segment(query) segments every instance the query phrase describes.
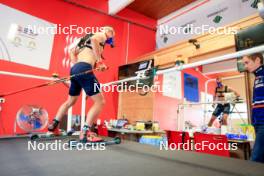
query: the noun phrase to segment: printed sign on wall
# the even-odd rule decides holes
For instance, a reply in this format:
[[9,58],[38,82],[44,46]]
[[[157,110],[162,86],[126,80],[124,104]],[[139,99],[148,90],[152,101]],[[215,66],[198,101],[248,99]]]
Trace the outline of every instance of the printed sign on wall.
[[[190,39],[195,36],[202,35],[209,32],[215,33],[212,27],[215,29],[232,23],[255,13],[257,13],[257,8],[255,0],[204,0],[196,3],[181,12],[177,11],[170,15],[159,20],[158,23],[158,29],[156,35],[156,45],[158,49],[171,45],[182,40]],[[225,33],[233,33],[237,30],[230,29],[226,29]]]
[[54,34],[56,27],[54,24],[30,15],[15,9],[9,7],[2,4],[0,4],[0,19],[1,17],[0,26],[0,59],[35,67],[44,69],[49,70],[52,49],[54,37]]
[[176,71],[172,72],[163,74],[163,96],[171,97],[173,98],[182,99],[182,86],[181,71]]
[[198,82],[198,78],[193,76],[189,74],[186,74],[185,72],[184,77],[184,99],[185,97],[187,101],[195,102],[199,102],[199,91]]

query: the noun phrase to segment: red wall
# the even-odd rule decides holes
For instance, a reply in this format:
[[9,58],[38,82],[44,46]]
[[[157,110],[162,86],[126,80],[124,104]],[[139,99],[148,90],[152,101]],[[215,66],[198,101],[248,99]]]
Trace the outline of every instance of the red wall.
[[[89,26],[93,26],[98,27],[106,25],[110,25],[114,27],[116,31],[116,38],[115,36],[116,47],[113,49],[106,47],[104,54],[106,58],[106,64],[111,68],[104,73],[96,73],[100,82],[104,83],[117,79],[117,74],[118,66],[126,63],[126,57],[130,60],[155,49],[155,32],[151,30],[131,24],[128,31],[128,23],[109,16],[105,15],[76,6],[60,0],[48,0],[44,1],[24,0],[16,1],[4,0],[0,0],[0,2],[6,5],[50,22],[64,26],[75,24],[82,27]],[[2,109],[0,117],[0,135],[13,134],[13,129],[16,113],[22,105],[30,104],[42,106],[48,110],[50,119],[53,118],[59,106],[67,97],[67,88],[63,84],[41,88],[15,95],[6,97],[6,103],[2,104]],[[51,61],[49,70],[45,70],[0,60],[0,70],[21,73],[31,74],[41,76],[50,76],[55,72],[62,76],[68,76],[69,68],[65,69],[61,63],[64,56],[64,48],[66,45],[66,35],[55,35],[51,58]],[[45,82],[42,80],[0,75],[0,94],[25,88]],[[116,118],[117,112],[117,105],[118,93],[105,93],[107,104],[100,116],[101,119],[111,119]],[[152,26],[156,26],[156,21],[138,14],[130,10],[125,10],[120,12],[119,16],[125,17],[131,20]],[[99,0],[94,3],[94,1],[81,0],[76,2],[89,6],[92,5],[97,8],[104,11],[108,8],[106,0]],[[73,114],[80,114],[80,99],[73,110]],[[129,36],[128,50],[129,48],[128,56],[126,56],[127,36]],[[92,102],[88,101],[87,110]],[[77,36],[75,33],[71,36]]]

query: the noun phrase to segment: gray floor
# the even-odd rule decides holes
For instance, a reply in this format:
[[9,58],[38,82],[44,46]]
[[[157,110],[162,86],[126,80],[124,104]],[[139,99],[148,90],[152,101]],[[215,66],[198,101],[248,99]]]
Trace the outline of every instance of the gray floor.
[[125,142],[119,145],[107,146],[105,151],[27,151],[28,144],[26,139],[8,139],[0,140],[0,176],[42,176],[46,175],[53,176],[67,175],[100,176],[142,176],[140,175],[149,176],[193,176],[191,175],[200,176],[245,175],[264,175],[264,164],[260,164],[242,160],[214,156],[192,152],[176,151],[161,151],[157,148],[132,142]]

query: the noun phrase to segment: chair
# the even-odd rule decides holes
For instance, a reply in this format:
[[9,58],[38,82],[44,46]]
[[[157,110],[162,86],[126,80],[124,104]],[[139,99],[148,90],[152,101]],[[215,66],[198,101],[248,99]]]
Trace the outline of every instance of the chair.
[[[230,157],[230,153],[228,149],[229,147],[227,137],[224,135],[206,134],[196,132],[195,134],[194,132],[194,144],[196,147],[196,152],[204,153],[221,156]],[[202,144],[204,143],[205,144],[202,149]],[[217,145],[219,146],[217,149]],[[199,145],[199,149],[197,148]]]

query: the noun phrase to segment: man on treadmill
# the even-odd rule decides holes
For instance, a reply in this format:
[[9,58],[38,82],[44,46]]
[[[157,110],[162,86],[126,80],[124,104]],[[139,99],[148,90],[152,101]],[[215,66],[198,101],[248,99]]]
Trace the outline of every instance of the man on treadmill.
[[216,81],[217,87],[216,85],[214,100],[215,101],[217,102],[217,106],[216,107],[208,124],[208,127],[211,127],[213,123],[216,119],[218,117],[223,113],[223,115],[221,121],[222,121],[221,125],[227,125],[227,120],[230,113],[231,102],[234,101],[233,95],[235,95],[237,100],[240,95],[236,92],[236,91],[225,85],[223,85],[221,78],[217,78]]
[[[91,127],[94,121],[98,116],[104,107],[105,101],[103,94],[101,92],[99,83],[93,72],[91,72],[84,75],[74,77],[71,81],[68,98],[59,108],[55,117],[48,127],[48,130],[52,132],[56,131],[60,122],[67,112],[69,108],[73,106],[77,101],[83,88],[85,92],[93,102],[93,105],[89,109],[86,120],[80,134],[80,140],[83,142],[96,138],[95,134],[91,132]],[[115,33],[113,28],[109,26],[105,26],[102,31],[92,34],[88,34],[81,38],[78,44],[70,49],[70,54],[72,63],[74,63],[73,67],[71,68],[70,75],[76,75],[90,70],[91,71],[96,68],[102,71],[106,70],[106,65],[102,61],[102,53],[106,44],[111,45],[109,46],[114,47],[113,40]]]

